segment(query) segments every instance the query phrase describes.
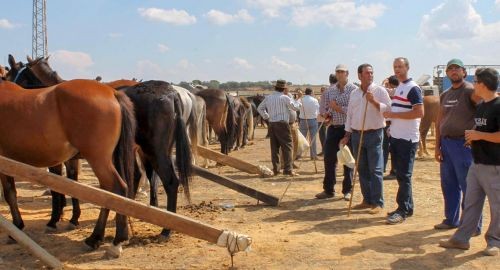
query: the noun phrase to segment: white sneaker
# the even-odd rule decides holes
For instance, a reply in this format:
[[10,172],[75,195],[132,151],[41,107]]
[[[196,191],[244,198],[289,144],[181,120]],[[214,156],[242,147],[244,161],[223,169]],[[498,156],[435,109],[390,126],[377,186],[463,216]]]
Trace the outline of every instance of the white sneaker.
[[500,252],[500,248],[495,246],[487,246],[483,251],[484,254],[488,256],[498,256]]
[[345,201],[350,201],[351,197],[351,193],[345,193],[343,197]]

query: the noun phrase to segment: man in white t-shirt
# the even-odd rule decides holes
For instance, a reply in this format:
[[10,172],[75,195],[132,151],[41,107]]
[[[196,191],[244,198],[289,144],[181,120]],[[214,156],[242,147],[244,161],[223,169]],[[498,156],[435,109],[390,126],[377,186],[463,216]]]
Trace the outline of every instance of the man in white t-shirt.
[[424,114],[422,92],[419,86],[410,78],[408,78],[409,60],[403,57],[399,57],[394,60],[393,65],[394,71],[400,83],[396,89],[392,99],[391,110],[384,113],[384,116],[391,119],[390,136],[391,153],[394,160],[397,181],[399,186],[397,195],[397,199],[398,208],[394,211],[388,213],[387,224],[394,224],[402,223],[406,218],[413,215],[413,210],[412,185],[411,180],[416,151],[419,143],[419,129],[420,121]]

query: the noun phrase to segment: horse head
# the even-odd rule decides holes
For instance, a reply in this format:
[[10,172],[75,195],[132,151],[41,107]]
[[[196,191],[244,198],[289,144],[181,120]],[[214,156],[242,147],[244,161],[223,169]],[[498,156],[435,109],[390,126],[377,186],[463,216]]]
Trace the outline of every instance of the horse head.
[[46,85],[53,85],[58,84],[64,81],[50,66],[48,62],[49,56],[44,58],[45,57],[40,57],[34,60],[31,57],[27,56],[28,66],[39,80]]
[[16,83],[24,88],[38,88],[46,86],[46,85],[42,83],[29,67],[21,62],[16,62],[14,57],[9,54],[8,60],[9,66],[10,64],[10,69],[5,76],[5,80]]

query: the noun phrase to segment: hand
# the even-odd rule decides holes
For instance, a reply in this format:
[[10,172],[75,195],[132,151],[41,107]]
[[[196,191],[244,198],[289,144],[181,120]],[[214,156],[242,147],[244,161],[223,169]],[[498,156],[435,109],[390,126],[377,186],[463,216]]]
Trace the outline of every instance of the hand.
[[435,152],[435,157],[436,161],[440,162],[440,164],[443,160],[442,151],[441,153],[440,147],[437,147],[436,145]]
[[343,145],[347,145],[347,144],[349,141],[349,137],[343,137],[340,141],[339,143],[339,148],[341,148],[340,146]]
[[336,111],[338,112],[342,112],[342,107],[338,105],[336,101],[334,100],[330,102],[330,107]]
[[373,93],[369,91],[367,91],[366,94],[366,99],[371,103],[375,102],[375,99]]
[[383,116],[386,118],[393,118],[394,115],[392,111],[385,111],[384,113],[383,111]]
[[481,135],[479,131],[473,130],[465,130],[465,139],[468,144],[469,144],[473,141],[482,139],[480,137],[480,135]]

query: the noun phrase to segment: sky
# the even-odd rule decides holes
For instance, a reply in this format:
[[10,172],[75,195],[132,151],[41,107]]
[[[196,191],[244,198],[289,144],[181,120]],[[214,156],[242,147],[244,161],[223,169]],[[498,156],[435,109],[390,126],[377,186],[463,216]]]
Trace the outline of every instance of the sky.
[[[424,74],[432,74],[434,66],[444,64],[452,58],[460,58],[467,64],[500,64],[500,0],[166,0],[162,1],[96,0],[47,0],[47,16],[49,63],[65,79],[102,77],[105,82],[122,78],[155,79],[173,82],[198,80],[239,81],[256,81],[284,79],[295,84],[327,84],[329,75],[339,63],[349,65],[351,81],[357,81],[357,66],[367,62],[374,67],[375,83],[392,74],[392,62],[395,57],[407,57],[410,62],[410,75],[415,79]],[[32,0],[12,1],[0,0],[0,65],[6,65],[8,53],[14,55],[17,61],[26,61],[26,55],[31,55]]]

